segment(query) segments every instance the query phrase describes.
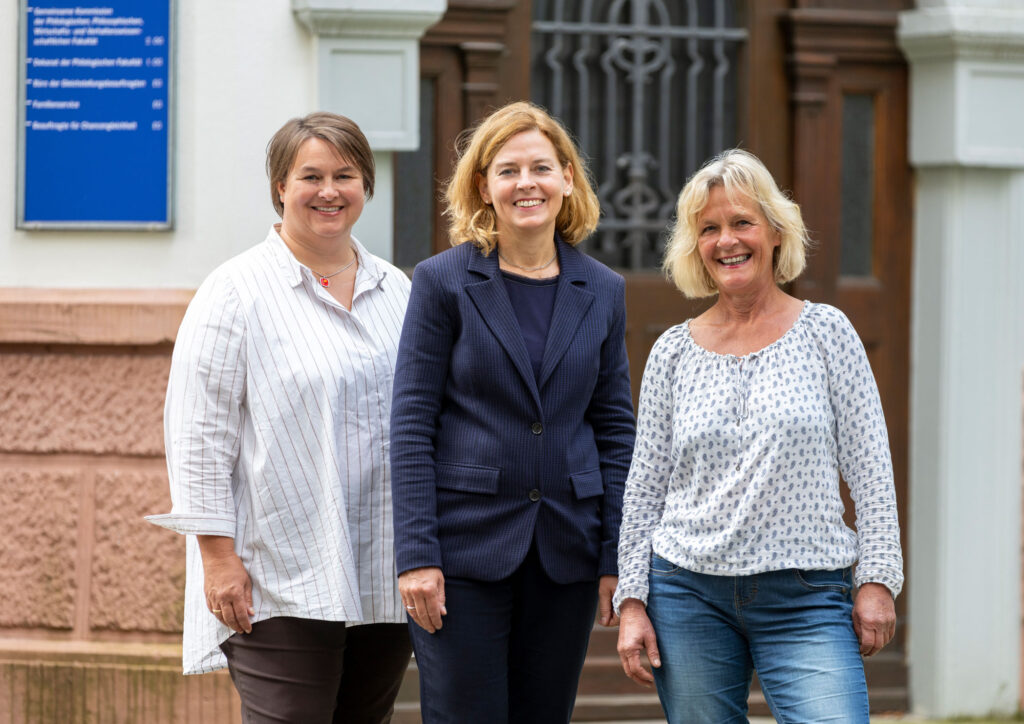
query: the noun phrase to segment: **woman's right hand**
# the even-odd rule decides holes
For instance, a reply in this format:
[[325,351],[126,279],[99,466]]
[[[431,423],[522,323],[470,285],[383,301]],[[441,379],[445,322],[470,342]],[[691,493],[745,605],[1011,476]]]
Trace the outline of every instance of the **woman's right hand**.
[[639,600],[630,598],[623,601],[620,607],[620,623],[617,649],[626,675],[640,685],[650,688],[654,682],[653,674],[641,662],[641,651],[645,652],[653,667],[660,667],[661,663],[654,630],[643,603]]
[[444,581],[443,573],[439,567],[425,567],[408,570],[398,576],[400,594],[409,616],[421,627],[431,634],[442,628],[442,616],[446,615]]
[[208,608],[216,618],[237,633],[250,633],[252,629],[250,619],[255,613],[253,606],[251,579],[234,549],[234,540],[230,537],[206,535],[199,535],[197,538],[201,553],[204,572],[204,590]]

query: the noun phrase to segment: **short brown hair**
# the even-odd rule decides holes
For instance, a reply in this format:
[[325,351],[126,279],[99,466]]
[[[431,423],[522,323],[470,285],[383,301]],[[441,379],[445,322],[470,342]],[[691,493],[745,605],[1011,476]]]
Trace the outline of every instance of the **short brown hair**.
[[698,243],[700,233],[699,220],[714,187],[723,187],[730,199],[741,197],[755,203],[774,231],[780,234],[780,242],[773,261],[775,283],[786,283],[796,278],[805,268],[806,249],[810,244],[799,206],[782,193],[768,170],[756,156],[742,149],[730,149],[709,160],[687,183],[678,197],[677,216],[665,252],[663,268],[670,280],[690,299],[715,295],[717,290],[699,254]]
[[599,203],[589,180],[589,173],[573,141],[563,125],[540,107],[528,102],[514,102],[495,111],[472,130],[463,134],[460,143],[460,152],[455,171],[446,188],[446,214],[449,219],[449,241],[454,246],[467,241],[475,243],[486,256],[497,245],[497,220],[493,208],[484,202],[477,185],[477,174],[486,175],[487,168],[507,141],[519,133],[538,130],[550,140],[563,168],[571,166],[573,170],[572,192],[564,201],[556,218],[556,228],[563,240],[570,244],[577,244],[591,234],[596,228],[600,213]]
[[375,171],[374,157],[368,141],[356,123],[347,117],[327,112],[320,111],[298,118],[289,119],[275,134],[267,146],[266,168],[270,183],[272,202],[279,216],[283,216],[284,209],[277,186],[284,183],[302,144],[312,138],[319,138],[334,148],[341,157],[358,168],[362,176],[364,192],[367,199],[373,198]]

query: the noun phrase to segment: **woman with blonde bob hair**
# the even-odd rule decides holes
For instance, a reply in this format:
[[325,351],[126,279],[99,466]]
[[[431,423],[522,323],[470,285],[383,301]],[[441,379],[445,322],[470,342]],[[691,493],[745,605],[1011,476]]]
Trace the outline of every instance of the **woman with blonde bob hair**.
[[[687,297],[719,296],[706,312],[665,332],[654,345],[644,372],[635,445],[625,493],[619,552],[620,579],[614,602],[621,619],[618,649],[626,675],[643,685],[655,684],[670,724],[746,721],[747,699],[754,669],[776,720],[790,722],[868,722],[868,702],[862,658],[879,652],[895,634],[894,600],[904,582],[888,436],[877,389],[862,343],[847,318],[836,307],[797,300],[779,288],[802,272],[807,239],[799,208],[781,193],[764,165],[748,151],[730,150],[713,159],[691,178],[678,199],[678,220],[666,252],[665,270]],[[845,525],[839,478],[845,479],[856,508],[856,532]],[[641,651],[651,660],[653,674],[641,664]]]
[[452,247],[416,266],[396,367],[391,428],[397,568],[420,677],[421,713],[425,724],[565,724],[570,718],[596,608],[604,625],[615,625],[610,599],[616,584],[616,550],[622,493],[634,432],[626,350],[624,279],[575,247],[595,228],[600,211],[580,155],[563,127],[543,110],[528,103],[514,103],[496,111],[471,132],[447,191]]
[[809,242],[799,207],[779,190],[768,170],[753,154],[741,149],[733,149],[717,156],[694,175],[679,196],[677,204],[677,220],[666,248],[663,266],[666,273],[684,295],[690,298],[708,297],[718,292],[698,252],[698,242],[700,234],[699,215],[706,206],[713,187],[722,187],[730,198],[741,196],[755,201],[771,227],[780,234],[780,243],[773,258],[774,282],[781,284],[790,282],[801,274],[805,266],[805,251]]

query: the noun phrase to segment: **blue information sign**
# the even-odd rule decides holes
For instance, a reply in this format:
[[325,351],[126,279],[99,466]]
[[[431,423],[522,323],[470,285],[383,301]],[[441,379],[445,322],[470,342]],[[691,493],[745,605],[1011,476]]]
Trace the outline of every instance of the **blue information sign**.
[[166,229],[171,227],[170,103],[171,95],[171,0],[108,0],[98,5],[52,0],[31,4],[23,0],[21,17],[22,115],[20,121],[19,228],[141,228]]

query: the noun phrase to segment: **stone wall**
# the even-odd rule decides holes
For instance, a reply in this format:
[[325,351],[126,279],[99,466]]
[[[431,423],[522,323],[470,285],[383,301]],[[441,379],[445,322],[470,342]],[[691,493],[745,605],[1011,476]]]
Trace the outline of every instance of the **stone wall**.
[[0,692],[0,720],[13,724],[238,722],[237,699],[226,673],[195,677],[182,677],[180,640],[184,575],[184,541],[179,536],[144,522],[143,515],[170,510],[162,440],[162,409],[172,342],[190,293],[175,291],[60,291],[0,289],[0,488],[5,502],[0,508]]

